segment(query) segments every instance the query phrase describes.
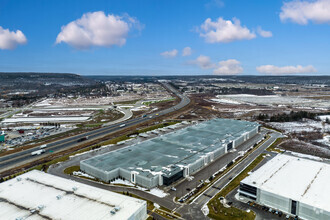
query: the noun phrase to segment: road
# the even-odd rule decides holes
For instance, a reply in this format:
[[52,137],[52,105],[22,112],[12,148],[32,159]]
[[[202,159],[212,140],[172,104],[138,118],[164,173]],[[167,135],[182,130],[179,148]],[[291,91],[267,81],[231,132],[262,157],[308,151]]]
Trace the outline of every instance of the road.
[[205,205],[229,183],[231,179],[233,179],[239,174],[251,163],[271,145],[277,138],[281,137],[281,133],[274,132],[270,134],[270,138],[266,141],[258,148],[247,156],[246,158],[239,163],[223,176],[206,189],[203,193],[196,197],[190,205],[191,206],[183,206],[177,210],[180,213],[185,213],[183,217],[187,219],[192,219],[190,218],[199,219],[203,219],[203,215],[200,209]]
[[146,117],[130,119],[124,122],[104,127],[91,131],[71,137],[67,138],[48,144],[47,152],[39,156],[32,156],[31,153],[39,149],[39,147],[36,147],[26,150],[8,155],[0,157],[0,173],[26,163],[29,161],[36,160],[49,155],[52,153],[61,151],[61,150],[70,148],[77,145],[77,141],[82,138],[88,136],[88,140],[94,140],[113,132],[116,132],[126,128],[132,126],[157,118],[161,116],[178,110],[184,107],[190,103],[190,99],[187,97],[181,94],[175,89],[167,83],[162,83],[162,85],[172,92],[181,99],[180,103],[174,106],[167,109],[149,114]]
[[[242,171],[250,163],[268,147],[272,144],[273,141],[277,139],[280,135],[279,133],[272,133],[270,138],[257,149],[254,151],[235,167],[215,183],[193,202],[190,204],[179,204],[173,202],[173,197],[178,196],[177,193],[180,194],[180,188],[184,188],[183,192],[186,193],[186,188],[190,184],[195,185],[194,181],[184,180],[176,185],[177,191],[169,191],[170,195],[164,198],[160,198],[141,190],[132,188],[103,184],[73,176],[66,175],[63,171],[66,167],[77,165],[81,158],[73,158],[63,163],[53,165],[47,170],[51,174],[56,175],[64,178],[68,178],[86,184],[117,192],[128,191],[141,197],[156,203],[171,210],[175,209],[184,219],[206,219],[201,210],[204,204],[208,202],[211,196],[215,195],[220,191],[214,187],[221,188],[230,181],[229,178],[233,177]],[[237,156],[239,151],[247,149],[256,142],[260,140],[267,131],[268,130],[262,130],[259,135],[257,135],[245,144],[239,146],[236,152],[229,153],[215,161],[204,169],[194,175],[194,180],[205,179],[213,173],[213,168],[218,170]],[[212,169],[211,173],[208,169]],[[85,155],[81,155],[80,157]]]

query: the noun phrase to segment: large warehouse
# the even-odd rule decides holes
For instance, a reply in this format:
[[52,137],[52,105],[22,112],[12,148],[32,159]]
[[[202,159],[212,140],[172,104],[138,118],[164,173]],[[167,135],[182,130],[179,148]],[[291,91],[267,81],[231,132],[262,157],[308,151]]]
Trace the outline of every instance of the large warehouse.
[[275,157],[243,180],[241,182],[239,190],[239,195],[255,201],[260,204],[276,209],[295,216],[296,215],[302,219],[315,220],[330,220],[330,164],[281,154]]
[[84,220],[97,219],[99,220],[104,219],[143,220],[147,218],[147,214],[146,201],[137,199],[76,182],[34,170],[19,176],[19,177],[4,182],[0,184],[0,219],[14,219],[18,220],[29,219],[33,220],[46,219]]
[[160,136],[140,143],[85,160],[80,162],[80,169],[89,174],[107,182],[119,177],[130,181],[135,184],[148,188],[152,188],[161,185],[168,185],[181,178],[193,174],[211,162],[252,137],[258,133],[259,128],[259,124],[245,121],[224,119],[216,119],[205,122]]

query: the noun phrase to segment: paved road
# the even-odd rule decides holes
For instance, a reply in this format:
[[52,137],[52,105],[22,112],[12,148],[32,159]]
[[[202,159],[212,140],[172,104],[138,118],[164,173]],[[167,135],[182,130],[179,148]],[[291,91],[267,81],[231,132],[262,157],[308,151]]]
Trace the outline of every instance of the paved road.
[[181,94],[175,89],[167,83],[162,83],[164,87],[168,89],[176,95],[181,99],[180,103],[172,107],[158,112],[154,112],[146,116],[146,117],[130,119],[130,120],[98,129],[64,139],[48,144],[47,151],[45,154],[38,156],[32,156],[30,153],[39,149],[39,147],[36,147],[26,150],[1,157],[0,158],[0,175],[3,171],[25,164],[28,160],[29,162],[35,159],[39,159],[46,156],[52,154],[50,153],[58,152],[64,149],[70,148],[77,145],[77,141],[82,138],[88,136],[89,140],[97,139],[110,133],[119,131],[128,127],[136,125],[175,111],[180,109],[184,107],[190,103],[190,99],[187,97]]
[[231,179],[232,179],[247,167],[251,162],[268,148],[277,138],[282,135],[279,133],[271,133],[271,138],[264,143],[257,149],[250,154],[242,161],[234,167],[227,173],[206,190],[199,196],[189,205],[183,206],[176,210],[186,219],[204,219],[206,218],[200,209],[209,202],[211,198],[215,196],[225,186],[229,183]]
[[232,179],[242,171],[261,154],[262,154],[264,150],[274,142],[281,134],[277,133],[271,133],[270,135],[271,137],[266,141],[257,149],[247,156],[243,161],[238,164],[227,173],[221,178],[217,181],[202,194],[194,201],[195,204],[199,204],[201,207],[205,204],[214,196]]
[[191,189],[195,188],[199,183],[200,185],[200,180],[205,180],[207,179],[213,174],[219,170],[224,167],[231,161],[234,159],[239,156],[240,151],[245,151],[259,141],[261,141],[264,136],[267,132],[266,130],[262,130],[261,132],[250,139],[236,148],[235,151],[230,152],[220,157],[201,170],[194,174],[193,175],[194,179],[190,181],[186,179],[180,182],[179,182],[175,185],[176,191],[171,191],[170,193],[173,198],[174,196],[179,198],[188,193],[187,189]]
[[[128,191],[141,197],[147,199],[171,210],[175,209],[179,213],[186,219],[207,219],[201,211],[202,206],[207,203],[210,197],[203,195],[206,194],[210,196],[216,194],[220,191],[212,187],[210,188],[203,194],[198,198],[193,203],[188,205],[184,204],[178,204],[173,202],[173,197],[177,193],[172,191],[170,195],[164,198],[160,198],[152,195],[148,193],[137,189],[131,188],[108,185],[106,185],[72,176],[65,175],[63,171],[66,167],[77,165],[78,161],[74,158],[61,164],[52,165],[48,170],[49,173],[55,175],[67,178],[97,187],[100,187],[108,190],[121,192],[124,191]],[[229,178],[234,176],[242,171],[244,168],[246,166],[265,150],[275,139],[281,135],[277,133],[272,133],[270,139],[268,140],[246,158],[237,166],[231,170],[227,174],[213,185],[218,188],[222,187],[229,182]],[[260,134],[251,139],[251,142],[247,142],[246,145],[242,145],[238,147],[238,151],[230,153],[211,164],[205,169],[201,170],[200,173],[196,173],[197,176],[194,180],[198,181],[201,174],[200,179],[206,179],[209,175],[207,169],[218,169],[224,167],[218,165],[221,164],[225,165],[231,160],[235,158],[240,150],[245,150],[251,146],[255,142],[261,139],[266,132],[264,129]],[[185,180],[176,186],[178,190],[182,186],[185,190],[185,185],[190,183],[189,181]],[[230,159],[223,159],[227,157]]]

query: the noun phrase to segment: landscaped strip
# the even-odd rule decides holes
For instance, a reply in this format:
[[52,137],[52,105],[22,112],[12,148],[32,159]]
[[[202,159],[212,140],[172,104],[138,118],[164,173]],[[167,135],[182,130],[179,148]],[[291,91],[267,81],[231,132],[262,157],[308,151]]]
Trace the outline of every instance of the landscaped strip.
[[248,174],[251,171],[264,159],[265,155],[266,154],[261,154],[246,168],[237,176],[226,186],[213,198],[208,202],[209,213],[208,217],[213,218],[211,219],[236,220],[240,220],[242,219],[247,220],[251,219],[252,220],[255,218],[255,214],[251,211],[252,212],[247,212],[234,207],[225,208],[221,202],[219,197],[225,197],[230,192],[239,186],[240,183]]

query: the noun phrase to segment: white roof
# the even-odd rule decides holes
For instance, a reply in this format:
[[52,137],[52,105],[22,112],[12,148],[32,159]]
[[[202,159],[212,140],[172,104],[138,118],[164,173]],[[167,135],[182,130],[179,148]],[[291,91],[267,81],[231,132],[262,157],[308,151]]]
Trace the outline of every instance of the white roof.
[[[126,196],[73,181],[34,170],[24,174],[14,179],[4,182],[0,184],[0,216],[6,216],[6,219],[64,219],[69,220],[84,219],[88,220],[93,219],[128,219],[145,207],[145,216],[146,214],[146,202],[141,200]],[[109,213],[116,207],[121,208],[114,214]],[[34,213],[30,210],[36,210]]]
[[266,191],[304,203],[308,205],[328,211],[330,211],[330,186],[329,182],[330,178],[330,164],[315,161],[282,154],[279,154],[243,180],[241,182],[258,188],[264,191]]

